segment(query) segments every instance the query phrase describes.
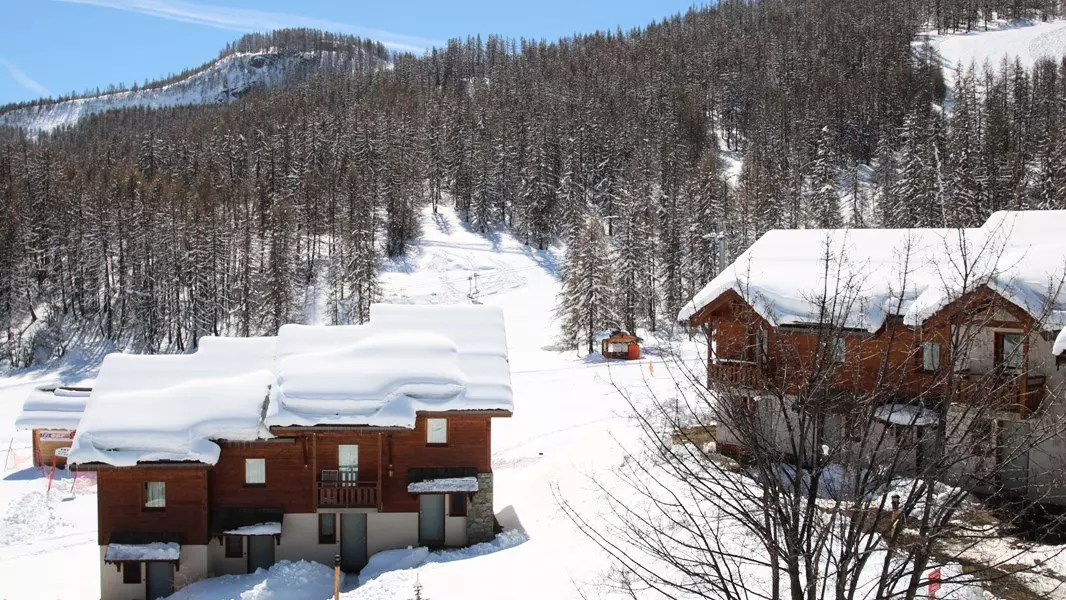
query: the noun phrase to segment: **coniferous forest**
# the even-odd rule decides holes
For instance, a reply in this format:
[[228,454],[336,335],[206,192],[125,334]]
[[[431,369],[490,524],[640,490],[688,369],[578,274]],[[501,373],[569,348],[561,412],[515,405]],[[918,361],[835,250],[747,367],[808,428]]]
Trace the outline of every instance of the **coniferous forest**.
[[12,130],[0,135],[0,358],[20,366],[57,355],[75,338],[106,339],[138,351],[184,351],[201,336],[273,334],[282,323],[301,321],[309,288],[326,297],[327,323],[360,323],[379,294],[378,272],[383,260],[401,259],[418,236],[421,210],[447,203],[478,232],[504,227],[535,248],[567,243],[561,322],[570,340],[592,327],[669,327],[679,306],[716,274],[717,234],[726,238],[728,260],[770,228],[976,226],[996,209],[1066,208],[1066,67],[1066,63],[945,65],[917,39],[921,31],[980,29],[989,17],[1042,19],[1060,13],[1053,0],[725,0],[641,29],[596,33],[552,41],[466,38],[421,55],[388,55],[375,43],[302,29],[247,36],[223,51],[316,51],[349,56],[227,105],[111,111],[37,139]]

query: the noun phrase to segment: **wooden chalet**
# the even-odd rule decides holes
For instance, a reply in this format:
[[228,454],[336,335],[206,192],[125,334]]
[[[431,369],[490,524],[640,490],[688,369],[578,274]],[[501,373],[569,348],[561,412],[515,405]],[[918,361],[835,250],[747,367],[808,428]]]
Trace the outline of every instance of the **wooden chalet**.
[[615,330],[607,337],[601,341],[601,352],[604,357],[614,359],[626,359],[631,360],[640,359],[642,339],[625,331]]
[[[962,296],[950,296],[939,282],[942,273],[911,272],[908,293],[894,298],[894,290],[905,289],[892,279],[900,272],[891,268],[904,244],[918,254],[910,262],[935,271],[922,251],[943,253],[949,230],[817,230],[769,232],[710,283],[678,315],[683,324],[704,329],[707,341],[707,379],[712,388],[731,391],[727,401],[745,403],[732,413],[791,410],[782,404],[757,400],[767,389],[786,399],[809,389],[817,364],[835,363],[826,395],[844,405],[850,395],[883,391],[890,380],[892,394],[875,414],[898,436],[917,436],[914,462],[921,463],[923,451],[934,452],[932,426],[939,422],[939,414],[922,407],[932,399],[949,398],[948,419],[956,418],[968,403],[996,406],[989,430],[996,448],[1009,447],[1012,439],[1024,435],[1042,419],[1061,419],[1066,410],[1066,375],[1059,369],[1066,354],[1066,331],[1060,333],[1066,313],[1066,292],[1048,297],[1049,283],[1062,278],[1066,257],[1066,211],[1033,211],[1020,213],[996,213],[983,228],[966,232],[976,243],[1001,234],[995,245],[1004,253],[1001,264],[1011,264]],[[1066,461],[1066,450],[1054,438],[1019,456],[1003,457],[998,485],[1012,493],[1066,505],[1066,486],[1048,475]],[[862,274],[862,290],[846,300],[837,298],[816,306],[824,282],[826,247],[835,265],[850,260]],[[718,423],[718,449],[740,456],[745,452],[741,438],[727,423]],[[965,327],[973,339],[963,347],[967,356],[949,356],[953,333]],[[837,439],[848,434],[846,421],[827,419],[825,436]],[[824,305],[845,306],[826,319]],[[774,432],[770,439],[780,439],[788,434]],[[825,287],[843,289],[837,281]],[[1040,248],[1035,258],[1029,247]]]
[[92,388],[73,386],[48,386],[34,389],[23,404],[22,410],[16,421],[16,429],[30,429],[32,436],[32,459],[34,467],[62,467],[66,465],[66,458],[60,449],[69,448],[72,444],[78,424]]
[[[512,407],[502,312],[490,307],[401,307],[374,305],[369,325],[347,327],[284,326],[277,337],[248,340],[205,339],[195,355],[176,357],[112,355],[105,360],[72,451],[72,463],[98,473],[102,598],[154,598],[206,577],[253,572],[282,560],[311,560],[331,565],[338,554],[343,571],[357,573],[376,552],[412,546],[459,547],[491,540],[497,531],[492,502],[491,419],[511,416]],[[183,397],[191,428],[149,411],[174,403]],[[148,399],[145,414],[123,414],[132,393]],[[159,429],[150,440],[133,435],[152,422]],[[184,447],[178,439],[191,433],[194,440]],[[155,403],[144,388],[157,389]],[[146,368],[151,378],[133,375]]]

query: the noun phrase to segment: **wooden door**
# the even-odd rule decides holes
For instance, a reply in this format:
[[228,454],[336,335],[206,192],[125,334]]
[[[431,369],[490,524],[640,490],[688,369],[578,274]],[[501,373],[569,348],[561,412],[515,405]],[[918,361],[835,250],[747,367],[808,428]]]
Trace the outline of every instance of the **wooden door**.
[[344,572],[353,573],[360,571],[367,564],[367,514],[342,514],[341,519],[341,567]]
[[146,598],[149,600],[156,600],[173,594],[173,565],[169,562],[146,562]]
[[422,494],[420,498],[419,523],[419,545],[430,547],[440,547],[444,545],[445,537],[444,521],[445,513],[444,494]]
[[268,569],[275,563],[275,545],[274,536],[270,535],[254,535],[248,537],[248,570],[251,574],[260,568]]

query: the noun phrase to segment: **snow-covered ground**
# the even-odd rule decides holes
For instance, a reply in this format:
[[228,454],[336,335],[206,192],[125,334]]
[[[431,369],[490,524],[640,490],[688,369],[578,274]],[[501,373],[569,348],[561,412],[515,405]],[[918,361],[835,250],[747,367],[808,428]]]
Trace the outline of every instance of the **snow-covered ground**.
[[[388,265],[383,276],[386,302],[469,303],[470,277],[476,272],[479,301],[504,308],[515,406],[513,418],[496,420],[493,431],[494,505],[501,524],[515,532],[480,550],[394,556],[402,570],[385,570],[361,588],[351,577],[346,583],[346,599],[412,597],[416,580],[429,598],[578,598],[581,590],[598,582],[607,567],[606,559],[560,510],[553,491],[591,507],[597,498],[586,475],[611,470],[622,459],[619,445],[636,434],[625,415],[628,407],[611,382],[641,388],[646,377],[667,389],[671,384],[664,367],[649,372],[649,364],[662,361],[653,351],[637,362],[590,360],[556,349],[557,328],[554,320],[560,251],[533,251],[502,231],[480,235],[467,229],[447,207],[435,215],[426,211],[423,238],[407,261]],[[94,360],[72,359],[55,369],[22,372],[0,377],[0,445],[9,462],[0,473],[0,599],[98,598],[99,581],[95,488],[89,478],[80,477],[72,500],[70,478],[57,482],[46,497],[47,479],[30,467],[30,434],[14,431],[13,423],[23,400],[35,384],[80,380],[94,374]],[[294,581],[314,580],[315,566],[294,564],[239,579],[227,578],[198,588],[197,598],[293,598]],[[314,598],[317,590],[313,581],[306,588]]]
[[972,61],[980,69],[985,62],[997,69],[1004,59],[1013,61],[1015,57],[1026,67],[1031,67],[1040,58],[1061,59],[1066,53],[1066,19],[1047,22],[1020,21],[1016,22],[996,21],[990,22],[986,31],[982,26],[973,32],[954,34],[929,32],[923,35],[940,57],[945,68],[953,71],[960,63],[965,69]]

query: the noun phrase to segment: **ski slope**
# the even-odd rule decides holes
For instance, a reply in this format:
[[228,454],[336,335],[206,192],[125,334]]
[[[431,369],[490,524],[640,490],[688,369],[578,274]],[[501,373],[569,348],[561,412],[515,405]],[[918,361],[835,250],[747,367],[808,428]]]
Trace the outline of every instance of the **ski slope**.
[[[662,360],[656,356],[632,362],[603,362],[556,350],[555,310],[560,250],[533,251],[503,231],[480,234],[468,230],[450,209],[442,207],[437,215],[426,210],[423,238],[406,261],[385,264],[383,278],[385,301],[417,303],[468,303],[473,274],[478,274],[477,301],[504,308],[515,402],[514,417],[495,420],[492,439],[496,513],[502,524],[516,533],[489,548],[434,557],[417,568],[385,571],[360,588],[353,576],[345,582],[345,599],[411,598],[416,580],[423,586],[423,596],[439,600],[454,598],[579,598],[581,590],[597,585],[608,566],[604,555],[561,513],[554,492],[593,508],[597,497],[587,476],[614,468],[621,459],[620,445],[636,435],[627,418],[628,407],[611,383],[643,388],[645,378],[667,390],[673,386],[663,367],[650,374],[649,363]],[[52,368],[0,376],[0,452],[12,447],[9,463],[0,474],[0,599],[98,598],[99,556],[96,535],[96,500],[91,480],[81,477],[72,500],[70,479],[59,481],[46,497],[47,479],[31,468],[29,432],[15,432],[12,425],[23,400],[35,384],[92,377],[99,355],[74,357]],[[262,573],[237,580],[203,582],[195,597],[207,599],[293,597],[279,590],[291,590],[292,581],[315,571],[309,564],[304,571],[290,566],[278,570],[277,578]]]
[[997,69],[1003,60],[1013,61],[1016,57],[1024,67],[1031,68],[1038,59],[1049,58],[1059,62],[1066,53],[1066,19],[1042,23],[1022,21],[1013,23],[1002,21],[991,22],[987,31],[982,28],[969,33],[937,35],[934,31],[922,35],[920,41],[928,41],[939,56],[945,69],[953,70],[959,65],[966,69],[972,61],[979,70],[986,63]]

